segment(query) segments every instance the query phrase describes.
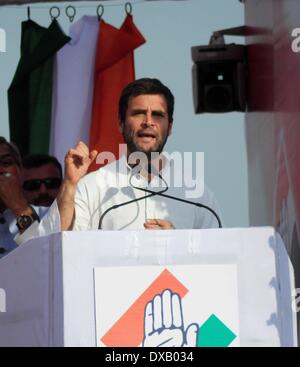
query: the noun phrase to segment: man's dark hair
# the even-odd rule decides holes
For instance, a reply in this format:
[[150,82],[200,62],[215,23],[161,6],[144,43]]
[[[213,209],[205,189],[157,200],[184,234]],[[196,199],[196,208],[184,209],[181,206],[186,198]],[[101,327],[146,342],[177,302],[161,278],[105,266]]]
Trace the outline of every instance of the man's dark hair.
[[11,156],[12,156],[17,166],[22,167],[22,165],[20,153],[18,147],[13,143],[9,142],[2,136],[0,136],[0,144],[4,144],[9,148]]
[[57,159],[58,158],[45,154],[32,154],[23,158],[22,161],[23,167],[27,169],[36,168],[43,166],[50,163],[54,165],[58,169],[60,174],[60,178],[62,179],[62,169],[61,165]]
[[127,85],[123,90],[120,97],[119,102],[119,119],[121,123],[125,122],[126,115],[126,111],[128,107],[128,102],[130,97],[134,97],[145,94],[145,95],[158,94],[162,95],[166,98],[167,106],[168,118],[171,124],[173,121],[174,101],[174,97],[170,89],[163,84],[157,79],[147,78],[143,78],[134,81]]

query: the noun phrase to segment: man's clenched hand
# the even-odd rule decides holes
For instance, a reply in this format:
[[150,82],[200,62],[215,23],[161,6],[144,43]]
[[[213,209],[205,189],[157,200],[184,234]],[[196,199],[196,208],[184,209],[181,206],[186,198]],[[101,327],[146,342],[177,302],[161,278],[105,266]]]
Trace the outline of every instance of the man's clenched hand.
[[94,150],[90,152],[88,147],[83,142],[79,142],[74,148],[68,151],[65,157],[65,181],[69,182],[72,184],[76,185],[82,176],[83,177],[87,172],[89,167],[96,157],[98,152]]

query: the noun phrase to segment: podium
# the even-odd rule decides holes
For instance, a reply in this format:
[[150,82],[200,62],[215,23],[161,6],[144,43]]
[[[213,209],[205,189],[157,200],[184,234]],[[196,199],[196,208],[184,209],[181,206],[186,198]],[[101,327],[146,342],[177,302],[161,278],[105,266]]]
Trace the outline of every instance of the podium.
[[180,296],[183,320],[186,326],[193,322],[199,326],[198,345],[201,336],[203,345],[209,345],[209,341],[203,337],[217,326],[229,337],[228,346],[297,346],[295,303],[292,296],[294,288],[293,270],[282,240],[270,226],[261,228],[153,231],[100,231],[64,232],[31,240],[0,260],[0,286],[2,298],[2,308],[0,314],[0,346],[108,346],[143,345],[146,336],[145,315],[145,304],[166,289]]

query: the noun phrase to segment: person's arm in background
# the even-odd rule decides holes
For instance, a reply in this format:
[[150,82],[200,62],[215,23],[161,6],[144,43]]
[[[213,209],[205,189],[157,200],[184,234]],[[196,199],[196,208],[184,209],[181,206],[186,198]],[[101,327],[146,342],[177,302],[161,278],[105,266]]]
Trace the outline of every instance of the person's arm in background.
[[21,234],[17,234],[14,241],[19,245],[24,243],[33,238],[49,235],[58,232],[72,229],[75,216],[75,195],[78,182],[86,173],[91,162],[95,159],[97,152],[93,150],[90,154],[88,148],[84,143],[78,143],[74,149],[69,150],[65,159],[65,177],[58,195],[49,209],[45,211],[43,207],[36,208],[41,219],[40,223],[37,221],[32,224],[28,229]]
[[61,231],[67,230],[71,230],[73,227],[75,216],[75,196],[77,185],[81,177],[83,177],[87,172],[90,165],[97,156],[97,151],[90,152],[87,146],[83,142],[79,142],[75,148],[69,150],[65,158],[65,174],[63,182],[59,193],[57,197],[57,204],[60,216]]
[[34,207],[34,208],[40,219],[40,222],[36,221],[27,229],[21,233],[20,232],[16,233],[15,230],[15,225],[12,224],[10,227],[10,231],[14,236],[14,240],[17,245],[21,245],[31,239],[43,236],[46,236],[55,233],[60,232],[60,218],[56,200],[55,200],[51,206],[52,207]]
[[[13,172],[8,172],[0,174],[0,201],[5,209],[9,209],[16,219],[17,220],[22,216],[28,216],[32,218],[32,222],[39,219],[34,210],[28,203],[24,195],[22,187],[22,183],[19,175]],[[18,228],[20,233],[24,232],[27,228]],[[33,223],[27,222],[31,225]]]

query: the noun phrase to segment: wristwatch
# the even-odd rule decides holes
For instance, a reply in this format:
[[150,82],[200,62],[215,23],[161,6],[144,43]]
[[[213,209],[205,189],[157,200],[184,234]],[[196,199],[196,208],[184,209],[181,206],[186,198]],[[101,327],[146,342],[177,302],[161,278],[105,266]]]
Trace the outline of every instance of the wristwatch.
[[40,219],[36,212],[32,206],[30,206],[31,210],[31,214],[21,214],[21,215],[17,217],[16,222],[17,220],[16,224],[19,230],[20,231],[24,231],[29,227],[30,227],[33,222],[37,220],[38,221],[40,221]]

